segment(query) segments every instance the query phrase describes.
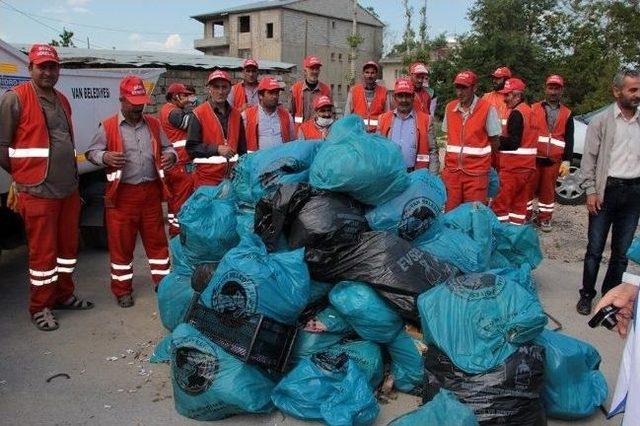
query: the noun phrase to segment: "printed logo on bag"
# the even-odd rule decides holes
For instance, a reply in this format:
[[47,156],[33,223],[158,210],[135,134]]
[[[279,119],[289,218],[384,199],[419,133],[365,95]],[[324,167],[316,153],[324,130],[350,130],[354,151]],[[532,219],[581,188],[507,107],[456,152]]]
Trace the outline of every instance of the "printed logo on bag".
[[417,197],[405,204],[402,215],[398,231],[400,237],[406,240],[411,241],[415,239],[421,234],[425,232],[433,223],[435,219],[435,213],[438,209],[432,201],[425,197]]
[[263,170],[259,177],[262,187],[267,188],[279,184],[280,177],[286,174],[295,174],[305,169],[305,163],[293,157],[283,157],[273,162],[263,169]]
[[468,300],[476,300],[488,298],[496,298],[502,291],[506,282],[504,278],[490,273],[467,273],[469,274],[459,275],[449,280],[447,284],[452,292]]
[[219,368],[219,363],[216,356],[209,353],[205,353],[193,348],[185,347],[177,349],[175,355],[175,365],[173,369],[174,378],[179,387],[185,392],[191,395],[197,395],[207,391],[212,384]]
[[214,311],[219,315],[219,319],[226,323],[232,323],[244,322],[248,316],[255,314],[257,301],[256,286],[250,278],[243,274],[237,271],[229,271],[219,280],[224,283],[215,291],[212,297],[212,306]]

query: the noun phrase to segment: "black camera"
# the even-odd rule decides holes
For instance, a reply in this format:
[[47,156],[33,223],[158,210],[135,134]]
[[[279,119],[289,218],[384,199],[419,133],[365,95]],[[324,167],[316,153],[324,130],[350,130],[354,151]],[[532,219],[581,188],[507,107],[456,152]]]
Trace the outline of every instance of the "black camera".
[[618,321],[616,315],[620,308],[616,307],[612,305],[608,305],[603,308],[595,314],[591,320],[589,320],[588,324],[591,328],[595,328],[600,325],[605,327],[610,330],[611,330],[617,325]]

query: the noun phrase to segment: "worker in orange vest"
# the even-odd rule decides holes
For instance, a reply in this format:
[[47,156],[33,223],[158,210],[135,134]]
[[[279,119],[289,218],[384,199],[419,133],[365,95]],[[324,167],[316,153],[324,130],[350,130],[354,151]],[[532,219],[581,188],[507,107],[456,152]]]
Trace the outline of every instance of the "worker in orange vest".
[[333,102],[330,97],[323,95],[319,95],[314,98],[313,109],[314,107],[314,116],[305,122],[299,127],[298,134],[298,139],[305,140],[325,140],[333,123],[335,122],[335,110]]
[[326,84],[319,81],[319,77],[322,64],[321,60],[315,56],[307,56],[304,60],[303,64],[304,68],[304,79],[294,83],[291,88],[291,106],[289,110],[292,114],[294,118],[294,129],[296,133],[300,125],[307,120],[313,115],[313,99],[320,94],[331,97],[331,88]]
[[377,84],[377,79],[379,71],[379,65],[373,61],[369,61],[363,65],[363,82],[354,85],[349,91],[345,107],[345,114],[356,113],[365,120],[365,125],[368,132],[375,132],[378,125],[378,116],[384,112],[390,110],[386,87]]
[[558,176],[564,177],[568,175],[573,154],[574,130],[573,115],[570,109],[560,102],[564,86],[564,79],[558,75],[552,75],[547,78],[545,85],[545,100],[532,105],[532,110],[534,127],[537,131],[537,145],[536,172],[535,177],[531,181],[531,196],[527,208],[528,217],[533,213],[534,199],[538,199],[538,212],[535,222],[543,232],[551,232],[551,220],[555,205],[555,189]]
[[70,105],[66,97],[54,88],[58,80],[60,68],[57,51],[52,46],[36,44],[30,48],[28,69],[32,80],[20,84],[7,91],[0,100],[0,166],[11,175],[17,192],[18,208],[24,222],[28,245],[28,265],[30,283],[29,310],[32,322],[41,331],[53,331],[60,325],[51,310],[70,309],[79,310],[92,308],[93,304],[74,295],[74,284],[72,276],[77,260],[79,217],[81,204],[78,189],[78,172],[76,163]]
[[258,62],[251,58],[243,60],[242,69],[242,80],[233,86],[228,97],[229,104],[241,112],[245,110],[247,107],[257,105],[259,100],[258,97],[258,73],[259,69]]
[[242,114],[245,125],[245,131],[247,143],[247,152],[251,152],[283,144],[292,140],[294,134],[293,121],[291,116],[287,110],[279,104],[279,97],[280,93],[283,89],[283,85],[274,77],[263,77],[258,85],[259,101],[259,105],[247,108]]
[[501,133],[500,122],[495,108],[486,101],[475,95],[477,77],[474,72],[467,70],[457,74],[454,80],[457,99],[450,102],[446,106],[442,129],[447,135],[447,142],[445,158],[445,164],[442,175],[447,191],[447,200],[444,210],[449,211],[463,203],[474,201],[487,202],[488,176],[491,165],[491,152],[498,147],[498,138]]
[[407,168],[410,172],[416,169],[427,168],[436,175],[439,171],[439,162],[431,120],[429,115],[419,110],[415,110],[413,105],[415,91],[412,81],[406,78],[398,78],[395,83],[393,96],[396,106],[394,110],[383,113],[379,116],[378,133],[388,138],[400,148]]
[[160,110],[159,115],[160,122],[164,131],[176,152],[178,157],[177,163],[166,172],[166,183],[171,194],[167,202],[168,211],[167,215],[169,226],[169,236],[179,235],[180,227],[178,220],[178,213],[185,201],[189,198],[193,191],[193,178],[191,172],[192,165],[191,160],[186,150],[187,129],[193,110],[193,104],[190,98],[195,93],[179,82],[169,85],[166,96],[167,101]]
[[410,66],[409,71],[410,77],[415,89],[414,106],[414,110],[423,112],[427,114],[431,115],[431,108],[433,91],[428,86],[429,70],[425,64],[421,62],[415,62]]
[[511,78],[506,81],[504,88],[500,92],[505,95],[505,102],[510,111],[507,121],[507,126],[506,134],[500,137],[499,154],[499,167],[500,189],[498,194],[491,205],[499,221],[520,225],[526,223],[526,211],[529,194],[530,183],[535,173],[537,148],[536,147],[537,135],[532,118],[531,108],[526,104],[524,97],[526,86],[522,80],[517,78]]
[[507,66],[503,67],[498,67],[492,74],[492,85],[494,90],[483,95],[483,99],[487,100],[497,110],[504,132],[506,129],[507,119],[510,111],[505,101],[505,95],[501,91],[504,87],[505,83],[512,75],[511,70]]
[[244,125],[240,111],[232,107],[227,100],[228,95],[231,88],[231,78],[228,72],[221,70],[216,70],[209,74],[207,85],[209,96],[208,100],[195,108],[188,128],[186,149],[193,161],[194,167],[194,188],[204,185],[217,185],[229,175],[239,156],[246,153],[246,143]]
[[169,274],[170,266],[167,240],[163,220],[162,202],[169,194],[165,181],[165,172],[177,162],[177,155],[162,128],[160,121],[150,115],[143,113],[144,106],[151,102],[142,80],[136,76],[130,75],[122,79],[120,86],[121,111],[102,121],[85,155],[93,164],[106,166],[107,185],[105,192],[106,221],[111,268],[111,289],[120,307],[127,308],[134,305],[132,284],[134,251],[138,234],[140,234],[148,259],[152,279],[156,288],[162,278]]

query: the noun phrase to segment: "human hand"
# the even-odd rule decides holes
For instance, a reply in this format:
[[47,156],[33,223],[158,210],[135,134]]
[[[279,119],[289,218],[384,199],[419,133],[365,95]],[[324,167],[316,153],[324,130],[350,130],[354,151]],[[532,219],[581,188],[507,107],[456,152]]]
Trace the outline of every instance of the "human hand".
[[103,156],[103,163],[108,166],[113,168],[120,169],[124,167],[125,163],[125,154],[121,152],[110,151],[106,151]]
[[234,150],[228,146],[226,145],[218,145],[218,153],[219,155],[227,158],[228,159],[234,156],[235,154]]
[[176,156],[172,153],[163,153],[161,157],[161,166],[163,170],[166,170],[170,168],[175,164],[176,160]]
[[600,211],[601,207],[602,204],[597,195],[598,194],[589,194],[588,196],[587,194],[586,207],[590,214],[596,215]]
[[607,292],[595,307],[596,312],[608,305],[612,305],[620,309],[616,315],[618,322],[616,329],[621,337],[626,337],[630,320],[631,320],[634,307],[634,304],[638,294],[638,287],[627,283],[622,283]]
[[561,177],[565,177],[569,174],[570,170],[570,165],[569,161],[563,161],[560,166],[559,170],[559,174]]

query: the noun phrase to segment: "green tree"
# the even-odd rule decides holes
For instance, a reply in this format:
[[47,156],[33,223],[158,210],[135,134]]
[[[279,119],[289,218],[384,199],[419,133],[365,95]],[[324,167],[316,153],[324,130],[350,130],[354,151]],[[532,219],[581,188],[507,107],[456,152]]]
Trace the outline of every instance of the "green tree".
[[63,32],[59,34],[60,41],[54,40],[53,38],[49,44],[52,46],[61,47],[75,47],[73,40],[74,32],[65,30],[67,29],[63,27]]

